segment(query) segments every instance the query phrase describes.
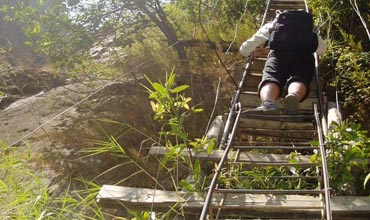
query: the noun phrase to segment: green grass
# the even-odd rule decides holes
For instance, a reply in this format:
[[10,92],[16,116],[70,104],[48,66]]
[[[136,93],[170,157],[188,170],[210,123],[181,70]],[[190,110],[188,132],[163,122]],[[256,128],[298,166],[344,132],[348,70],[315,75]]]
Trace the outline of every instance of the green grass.
[[46,219],[50,220],[75,219],[96,219],[94,220],[104,219],[103,211],[95,204],[95,198],[100,186],[85,180],[79,180],[87,186],[85,190],[70,192],[68,188],[64,195],[60,197],[50,195],[47,189],[46,181],[42,173],[37,173],[30,168],[31,152],[22,148],[12,147],[11,149],[0,141],[0,219],[5,219],[28,220],[33,219],[37,220]]

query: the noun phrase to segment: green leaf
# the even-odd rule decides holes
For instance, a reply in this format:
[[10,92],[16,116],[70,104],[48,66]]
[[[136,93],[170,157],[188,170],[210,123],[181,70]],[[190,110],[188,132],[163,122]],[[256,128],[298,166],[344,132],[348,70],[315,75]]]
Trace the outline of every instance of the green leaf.
[[191,184],[184,180],[181,180],[179,184],[180,186],[190,192],[194,191],[194,188]]
[[313,154],[310,158],[310,162],[316,162],[318,158],[317,156],[319,156],[317,154]]
[[181,86],[180,86],[170,90],[172,94],[173,93],[178,93],[190,87],[187,85],[183,85]]
[[8,9],[8,7],[5,3],[0,9],[0,12],[5,13],[3,14],[7,13]]
[[157,83],[153,83],[152,85],[155,90],[161,94],[165,94],[166,92],[166,88],[161,85],[162,84]]
[[173,73],[172,72],[167,80],[167,84],[168,88],[172,87],[172,86],[174,83],[176,76],[177,75]]
[[200,163],[198,159],[196,159],[194,163],[193,168],[194,169],[193,172],[194,180],[197,182],[199,179],[201,171],[201,168]]
[[1,180],[0,181],[0,192],[4,192],[8,190],[8,188],[6,184],[6,183]]
[[315,146],[319,146],[320,145],[319,141],[311,141],[311,143],[310,141],[311,145]]
[[208,143],[209,143],[207,149],[207,155],[210,155],[212,152],[215,146],[215,139],[210,139]]

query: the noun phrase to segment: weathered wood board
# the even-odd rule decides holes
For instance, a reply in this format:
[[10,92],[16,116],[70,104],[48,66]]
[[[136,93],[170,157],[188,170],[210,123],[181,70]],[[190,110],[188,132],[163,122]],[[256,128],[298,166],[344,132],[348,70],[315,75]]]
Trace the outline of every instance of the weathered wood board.
[[[228,156],[229,160],[239,162],[253,164],[269,164],[267,163],[276,164],[289,164],[289,154],[264,154],[260,153],[258,154],[250,152],[243,151],[239,152],[235,151],[230,151]],[[221,149],[214,150],[209,156],[205,151],[194,153],[193,152],[192,156],[201,160],[205,160],[218,162],[223,155],[225,151]],[[157,146],[152,146],[149,151],[149,155],[159,156],[163,156],[168,152],[166,148]],[[310,156],[302,155],[300,157],[301,162],[306,164],[309,163]],[[190,151],[185,150],[183,153],[184,156],[188,156]],[[294,163],[290,165],[295,165]]]
[[[203,196],[199,194],[138,188],[104,185],[101,189],[97,197],[98,204],[103,207],[123,209],[127,208],[135,210],[158,211],[167,211],[172,208],[184,210],[187,213],[192,213],[196,214],[200,212],[203,206]],[[212,208],[223,208],[225,212],[229,211],[234,212],[238,210],[243,211],[245,214],[247,211],[259,213],[262,215],[285,213],[289,212],[307,214],[310,212],[319,212],[321,206],[319,197],[299,195],[282,195],[260,194],[226,193],[214,192],[211,204]],[[334,219],[370,219],[370,197],[351,197],[340,196],[331,198],[331,206]]]

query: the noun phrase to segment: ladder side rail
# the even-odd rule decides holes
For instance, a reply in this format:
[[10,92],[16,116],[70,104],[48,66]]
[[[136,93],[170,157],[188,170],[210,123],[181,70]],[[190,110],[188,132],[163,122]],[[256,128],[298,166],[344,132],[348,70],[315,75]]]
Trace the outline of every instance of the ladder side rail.
[[226,145],[228,138],[229,134],[229,130],[234,120],[235,116],[235,109],[236,107],[243,89],[244,84],[246,80],[248,73],[249,75],[251,63],[253,58],[253,52],[249,57],[247,61],[247,63],[240,82],[237,90],[235,96],[233,97],[231,107],[228,116],[227,121],[226,121],[222,137],[220,143],[219,148],[224,148],[224,145]]
[[265,25],[265,20],[267,16],[267,14],[271,4],[271,0],[266,0],[266,5],[267,5],[264,13],[263,18],[261,25],[261,27],[264,23]]
[[[231,106],[227,120],[225,124],[224,130],[220,143],[219,148],[224,148],[224,146],[227,140],[231,124],[235,116],[234,113],[235,107],[238,102],[245,82],[248,74],[249,74],[250,70],[250,66],[253,59],[253,52],[252,52],[247,61],[245,69],[243,73],[242,78],[239,84],[238,89],[234,97],[233,98]],[[265,23],[265,19],[269,10],[271,4],[271,0],[266,0],[266,7],[264,12],[263,19],[260,26],[261,26]]]
[[309,11],[307,1],[307,0],[304,1],[305,5],[305,9],[308,13]]
[[321,85],[321,82],[319,70],[318,65],[319,67],[319,61],[317,53],[314,53],[315,65],[315,73],[317,85],[317,93],[319,108],[320,117],[322,122],[322,126],[323,132],[326,136],[328,133],[328,131],[326,118],[324,110],[323,97]]
[[324,143],[322,127],[320,118],[317,106],[317,104],[314,104],[314,109],[316,122],[317,124],[318,136],[321,154],[322,166],[322,172],[324,184],[325,204],[326,216],[326,220],[332,220],[332,215],[330,197],[330,191],[329,184],[328,171],[326,157],[326,152],[324,147]]
[[[233,141],[229,141],[221,159],[217,166],[216,170],[209,187],[204,203],[199,220],[206,220],[207,214],[211,201],[214,189],[215,189],[217,182],[219,176],[222,170],[223,164],[227,161],[229,152],[232,146],[232,142]],[[241,104],[237,103],[235,107],[238,111],[236,117],[236,119],[231,132],[231,140],[235,137],[238,123],[239,120],[242,112]]]
[[[216,187],[216,183],[219,176],[224,163],[227,159],[229,150],[230,151],[233,140],[236,134],[236,129],[242,112],[241,105],[239,101],[240,96],[243,89],[244,84],[249,73],[251,64],[253,59],[253,51],[247,61],[245,69],[243,73],[242,78],[239,84],[239,86],[234,97],[233,98],[232,102],[227,121],[226,122],[224,130],[220,143],[220,148],[223,148],[224,145],[226,145],[225,151],[217,167],[217,169],[212,179],[204,204],[202,208],[201,214],[199,220],[206,220],[207,214],[212,197],[214,188]],[[265,23],[265,19],[271,4],[271,0],[266,0],[267,5],[263,17],[262,21],[261,26]],[[233,121],[234,121],[230,139],[228,141],[229,135],[229,130],[231,126]],[[238,112],[235,119],[235,111],[238,110]]]

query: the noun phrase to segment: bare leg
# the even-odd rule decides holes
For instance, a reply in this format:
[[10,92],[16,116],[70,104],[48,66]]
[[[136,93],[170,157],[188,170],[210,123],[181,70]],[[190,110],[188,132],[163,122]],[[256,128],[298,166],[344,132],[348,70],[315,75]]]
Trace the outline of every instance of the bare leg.
[[288,90],[288,94],[296,94],[298,98],[299,102],[300,101],[305,97],[307,90],[305,85],[301,82],[293,82],[289,84]]
[[257,113],[274,114],[278,114],[279,112],[275,103],[276,99],[279,97],[280,91],[279,86],[275,83],[271,82],[266,82],[268,83],[264,84],[260,91],[261,105],[262,106],[256,107],[258,108],[247,110],[251,113]]
[[266,100],[276,101],[280,94],[280,90],[277,84],[275,83],[269,82],[265,84],[264,85],[260,91],[260,97],[262,102]]
[[287,114],[298,114],[299,112],[299,102],[302,101],[306,94],[307,90],[305,85],[301,82],[293,82],[289,84],[288,91],[288,95],[284,98],[284,102],[285,108]]

